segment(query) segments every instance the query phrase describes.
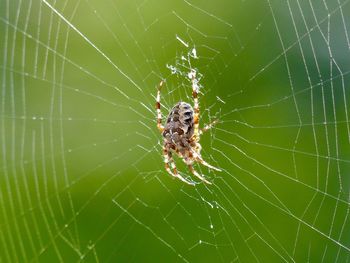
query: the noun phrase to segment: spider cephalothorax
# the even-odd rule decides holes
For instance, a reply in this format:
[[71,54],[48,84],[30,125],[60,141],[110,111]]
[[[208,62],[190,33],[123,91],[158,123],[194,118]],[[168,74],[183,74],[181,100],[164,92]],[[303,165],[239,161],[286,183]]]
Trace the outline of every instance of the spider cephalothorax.
[[211,123],[210,125],[206,125],[203,129],[199,129],[199,114],[198,91],[198,81],[196,78],[196,73],[193,69],[189,75],[192,85],[192,94],[194,102],[194,107],[185,102],[179,102],[173,107],[168,116],[165,126],[162,125],[162,117],[160,109],[160,92],[161,88],[164,83],[165,82],[161,81],[158,88],[156,107],[157,111],[157,126],[164,138],[163,151],[165,166],[168,173],[191,185],[195,183],[186,180],[178,173],[173,159],[172,154],[175,153],[187,164],[191,172],[198,178],[206,183],[211,184],[210,182],[205,179],[202,175],[195,171],[192,165],[194,162],[198,162],[214,170],[220,171],[220,169],[214,167],[203,160],[200,153],[201,149],[201,145],[199,143],[200,135],[205,131],[211,128],[216,122]]

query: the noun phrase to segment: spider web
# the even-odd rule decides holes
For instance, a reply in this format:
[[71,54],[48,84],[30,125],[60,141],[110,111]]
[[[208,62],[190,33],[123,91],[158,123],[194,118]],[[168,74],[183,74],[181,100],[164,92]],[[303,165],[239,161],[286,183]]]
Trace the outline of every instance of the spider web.
[[[0,258],[3,262],[201,262],[350,262],[350,178],[349,74],[350,70],[349,0],[290,1],[258,0],[234,1],[158,1],[80,0],[76,1],[32,0],[2,0],[0,4],[1,60],[1,97]],[[156,128],[155,94],[157,85],[163,78],[166,82],[161,98],[163,121],[171,107],[180,100],[192,103],[190,82],[187,75],[193,68],[200,73],[200,89],[201,127],[216,119],[220,122],[201,137],[203,158],[223,172],[211,171],[197,164],[195,169],[206,176],[212,185],[200,183],[192,187],[172,178],[165,171],[162,156],[162,139]],[[181,160],[176,158],[177,167],[182,176],[195,181]]]

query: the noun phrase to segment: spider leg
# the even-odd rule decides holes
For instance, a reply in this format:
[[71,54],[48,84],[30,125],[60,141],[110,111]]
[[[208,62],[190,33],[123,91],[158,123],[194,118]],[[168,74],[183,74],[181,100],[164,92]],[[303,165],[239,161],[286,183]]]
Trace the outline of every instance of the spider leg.
[[[179,174],[178,174],[176,166],[172,158],[171,153],[169,153],[165,148],[163,154],[164,156],[165,168],[168,173],[174,177],[175,177],[188,184],[194,186],[195,184],[195,183],[188,181]],[[174,172],[171,171],[169,164],[170,164]]]
[[160,132],[163,132],[164,130],[164,126],[162,124],[162,114],[160,108],[161,107],[160,100],[160,96],[161,88],[164,83],[163,79],[159,84],[158,87],[157,95],[156,99],[156,103],[157,119],[157,127]]
[[201,135],[205,132],[209,130],[215,125],[219,122],[219,120],[215,120],[210,123],[204,126],[204,128],[200,129],[199,134]]
[[196,143],[196,147],[198,147],[198,152],[197,152],[193,150],[191,152],[194,159],[195,160],[205,166],[211,169],[218,171],[222,171],[222,170],[211,165],[205,161],[204,161],[199,152],[201,148],[200,144],[198,143]]
[[212,183],[208,181],[196,171],[195,170],[192,165],[189,164],[188,166],[193,175],[194,175],[202,181],[208,184],[212,184]]
[[196,158],[196,162],[197,161],[203,165],[211,169],[218,171],[222,171],[222,170],[211,165],[205,161],[199,156],[197,156]]
[[177,177],[177,178],[186,183],[193,186],[196,184],[193,182],[188,181],[179,174],[178,174],[175,163],[174,162],[173,160],[171,163],[171,166],[174,172],[173,171],[173,176]]
[[191,70],[191,74],[192,90],[192,95],[194,102],[194,108],[193,106],[194,112],[194,133],[193,135],[196,140],[200,139],[199,138],[200,133],[199,130],[199,122],[200,114],[198,96],[199,87],[198,85],[198,81],[196,78],[196,72],[195,70]]

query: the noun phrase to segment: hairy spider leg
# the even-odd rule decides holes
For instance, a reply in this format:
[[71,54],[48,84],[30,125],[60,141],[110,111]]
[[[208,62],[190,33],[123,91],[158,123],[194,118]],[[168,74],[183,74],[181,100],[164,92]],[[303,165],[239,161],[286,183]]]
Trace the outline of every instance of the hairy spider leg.
[[191,73],[192,91],[192,95],[194,103],[193,110],[194,108],[194,132],[193,136],[197,142],[198,140],[199,142],[199,120],[200,114],[198,96],[198,91],[199,89],[198,85],[198,81],[196,78],[196,71],[192,69]]
[[212,184],[212,183],[208,181],[196,171],[195,170],[191,164],[188,165],[188,166],[193,175],[200,179],[202,181],[208,184]]
[[158,87],[157,95],[156,99],[156,103],[157,119],[157,127],[160,132],[162,132],[164,131],[164,127],[162,123],[162,114],[160,108],[161,107],[160,100],[160,94],[162,86],[164,83],[163,79],[159,84]]
[[205,161],[199,156],[196,158],[196,161],[209,168],[217,171],[222,171],[222,170],[211,165]]
[[[197,153],[197,152],[192,150],[191,152],[195,160],[205,166],[211,169],[218,171],[222,171],[222,170],[211,165],[205,161],[203,159],[200,154],[201,153]],[[199,143],[196,143],[197,147],[201,148]]]
[[[178,174],[176,166],[171,154],[164,148],[163,153],[165,165],[165,168],[168,173],[174,177],[175,177],[188,184],[194,186],[195,184],[196,183],[190,182],[185,179],[179,174]],[[169,164],[170,164],[174,172],[171,171]]]
[[219,122],[219,120],[215,120],[210,123],[204,126],[205,127],[199,130],[199,134],[201,135],[205,132],[211,129],[215,125]]

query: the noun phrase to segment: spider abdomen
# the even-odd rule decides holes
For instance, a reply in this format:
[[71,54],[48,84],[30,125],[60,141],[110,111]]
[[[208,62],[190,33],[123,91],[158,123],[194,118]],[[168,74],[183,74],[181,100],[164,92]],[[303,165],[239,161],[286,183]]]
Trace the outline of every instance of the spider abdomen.
[[176,144],[180,142],[180,140],[184,137],[188,139],[192,137],[194,130],[194,119],[193,121],[194,112],[190,104],[183,102],[178,102],[172,109],[168,115],[166,124],[163,132],[163,136],[170,142],[172,142]]

